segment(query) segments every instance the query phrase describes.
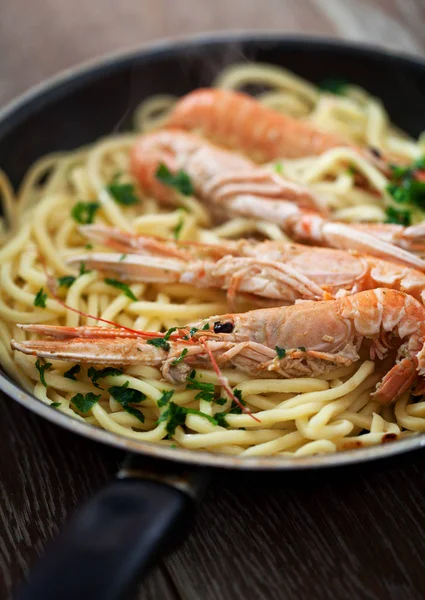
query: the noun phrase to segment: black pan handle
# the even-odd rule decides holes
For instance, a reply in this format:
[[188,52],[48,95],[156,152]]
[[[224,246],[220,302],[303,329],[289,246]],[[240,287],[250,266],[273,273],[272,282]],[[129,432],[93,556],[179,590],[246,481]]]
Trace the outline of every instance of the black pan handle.
[[92,498],[72,520],[34,570],[25,586],[17,596],[18,600],[120,600],[128,597],[137,581],[161,555],[166,554],[182,540],[189,529],[195,513],[195,498],[204,484],[205,474],[193,470],[187,473],[163,472],[159,469],[142,471],[127,466],[121,473],[122,478],[112,483]]

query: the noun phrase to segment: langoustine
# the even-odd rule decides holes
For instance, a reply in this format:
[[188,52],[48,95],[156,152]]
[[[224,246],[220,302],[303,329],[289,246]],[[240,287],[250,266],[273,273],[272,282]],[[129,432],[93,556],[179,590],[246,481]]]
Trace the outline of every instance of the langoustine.
[[374,257],[330,248],[314,247],[280,241],[228,240],[216,245],[205,245],[194,242],[179,243],[169,240],[134,235],[101,225],[87,225],[79,229],[89,240],[117,249],[120,253],[92,252],[69,259],[68,264],[77,265],[84,263],[87,267],[113,273],[121,279],[129,282],[184,283],[201,288],[216,288],[228,290],[229,307],[233,308],[236,294],[248,294],[253,302],[267,299],[279,304],[290,304],[299,299],[308,300],[318,300],[346,293],[354,293],[383,286],[410,294],[425,304],[425,276],[423,272]]
[[[377,386],[374,396],[383,404],[394,402],[419,378],[425,374],[425,307],[409,295],[397,291],[380,288],[329,301],[299,303],[289,307],[260,309],[241,314],[229,314],[211,317],[168,333],[167,340],[159,347],[144,339],[145,333],[120,329],[109,329],[102,327],[67,327],[43,325],[21,325],[25,331],[50,336],[49,340],[11,341],[14,350],[44,358],[99,364],[123,365],[139,363],[159,367],[166,381],[183,382],[192,368],[218,366],[239,368],[253,376],[292,378],[303,376],[318,376],[359,360],[359,352],[366,340],[370,340],[370,355],[372,359],[382,359],[394,351],[396,363]],[[163,339],[165,334],[156,334]]]
[[172,203],[177,201],[176,191],[160,182],[156,176],[159,166],[164,163],[171,171],[185,170],[189,176],[197,197],[207,204],[212,213],[221,217],[235,215],[261,219],[278,224],[289,236],[298,241],[344,249],[356,250],[425,270],[425,262],[404,248],[422,245],[425,232],[425,226],[412,228],[387,229],[382,224],[379,229],[363,224],[352,226],[328,220],[325,215],[320,213],[318,198],[307,188],[289,181],[269,169],[257,166],[248,159],[229,151],[218,148],[194,135],[172,130],[165,130],[141,136],[132,149],[130,158],[131,170],[143,189],[163,203]]
[[359,148],[336,134],[322,131],[311,124],[278,112],[265,106],[247,94],[230,90],[205,88],[193,91],[179,100],[171,112],[165,125],[167,127],[193,131],[222,146],[234,149],[244,153],[256,161],[262,163],[282,158],[292,159],[321,154],[335,147],[353,147],[368,160],[385,170],[385,163],[370,150]]

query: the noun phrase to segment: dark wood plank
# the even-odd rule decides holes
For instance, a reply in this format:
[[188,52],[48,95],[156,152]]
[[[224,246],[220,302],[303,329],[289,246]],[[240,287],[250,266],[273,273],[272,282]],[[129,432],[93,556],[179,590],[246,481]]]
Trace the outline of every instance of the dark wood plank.
[[[274,476],[278,481],[256,482],[255,476],[241,487],[236,484],[212,487],[198,516],[196,529],[179,552],[166,561],[182,597],[186,600],[222,598],[228,600],[236,598],[322,600],[332,599],[369,600],[419,600],[425,593],[424,565],[425,547],[425,510],[423,500],[425,489],[425,458],[422,453],[414,462],[362,474],[344,475],[340,473],[294,481],[285,475]],[[196,568],[187,567],[196,563]]]
[[[8,598],[11,592],[25,577],[29,569],[61,527],[69,515],[114,476],[121,458],[121,453],[77,437],[50,424],[33,415],[10,399],[0,395],[0,495],[0,598]],[[153,570],[140,589],[140,597],[149,600],[160,598],[167,600],[177,600],[166,574],[158,567]]]

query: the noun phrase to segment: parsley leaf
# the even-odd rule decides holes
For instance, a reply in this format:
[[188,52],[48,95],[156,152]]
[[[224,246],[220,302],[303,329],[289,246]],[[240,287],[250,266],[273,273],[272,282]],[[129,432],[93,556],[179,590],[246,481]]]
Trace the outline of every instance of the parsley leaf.
[[46,308],[47,293],[44,292],[42,287],[40,289],[35,296],[34,301],[34,306],[44,308]]
[[59,287],[64,287],[69,288],[73,284],[76,279],[77,278],[71,275],[66,275],[68,276],[62,276],[57,279]]
[[181,218],[175,227],[174,227],[173,231],[173,235],[174,239],[178,240],[180,236],[181,231],[184,225],[184,220],[182,219]]
[[158,407],[162,407],[166,405],[170,400],[174,393],[174,390],[170,390],[168,391],[163,391],[161,398],[157,401],[157,403]]
[[138,203],[139,201],[135,193],[135,186],[130,183],[118,183],[117,176],[114,181],[108,186],[107,185],[107,190],[116,202],[121,205],[126,206],[130,206]]
[[98,380],[105,377],[110,376],[122,375],[123,373],[122,371],[116,368],[112,367],[108,367],[101,369],[97,369],[94,367],[89,367],[87,374],[90,379],[95,387],[100,388],[98,384]]
[[174,366],[178,364],[183,361],[188,352],[188,348],[184,348],[181,353],[180,356],[172,361],[171,365]]
[[93,249],[93,245],[91,243],[87,243],[85,246],[85,250],[86,249],[90,250]]
[[123,407],[125,411],[139,419],[142,423],[146,420],[144,414],[139,410],[130,405],[133,404],[138,404],[146,398],[146,395],[140,391],[135,389],[129,388],[129,383],[128,381],[121,386],[114,386],[109,388],[108,391],[119,404]]
[[51,406],[53,408],[57,408],[62,405],[61,404],[60,402],[50,402],[52,403],[48,406]]
[[275,349],[279,360],[283,359],[285,357],[286,351],[285,349],[278,347],[280,346],[275,346]]
[[214,384],[201,382],[195,379],[196,375],[196,371],[193,370],[187,378],[188,383],[185,389],[200,390],[200,392],[195,395],[195,400],[203,400],[207,402],[210,402],[214,400],[215,387]]
[[227,421],[226,420],[226,414],[228,413],[222,412],[217,412],[216,414],[215,412],[214,418],[219,426],[227,428],[229,425]]
[[104,281],[107,284],[120,290],[124,293],[124,295],[134,301],[137,301],[137,297],[133,293],[128,285],[120,281],[113,279],[109,278],[105,278]]
[[[240,406],[233,400],[232,401],[231,406],[228,412],[230,414],[242,414],[242,410]],[[246,401],[242,398],[242,394],[241,390],[237,389],[236,388],[233,392],[236,397],[243,406],[246,406]]]
[[302,346],[297,348],[299,349],[297,350],[300,350],[302,352],[306,352],[306,348]]
[[79,373],[81,369],[81,366],[78,364],[76,364],[64,373],[64,377],[72,380],[76,380],[76,379],[75,375]]
[[205,323],[203,327],[202,328],[203,331],[209,330],[210,329],[210,325],[209,323]]
[[91,270],[88,270],[84,262],[83,261],[80,265],[79,274],[79,276],[81,276],[83,275],[91,272]]
[[335,78],[328,78],[319,83],[319,87],[322,91],[331,93],[337,95],[344,95],[345,89],[348,84],[347,80]]
[[400,224],[404,226],[409,226],[411,223],[411,216],[409,210],[398,209],[394,207],[390,206],[386,210],[386,223],[391,223]]
[[207,419],[214,425],[218,424],[217,420],[213,417],[195,409],[192,409],[177,405],[177,404],[171,401],[168,406],[167,410],[163,412],[157,422],[158,424],[167,420],[166,430],[169,436],[173,436],[177,427],[185,424],[187,414],[193,414],[201,416]]
[[89,412],[92,408],[98,401],[101,395],[97,395],[90,392],[86,394],[79,393],[72,397],[71,401],[80,412],[84,414]]
[[81,224],[89,224],[93,223],[97,211],[100,207],[100,204],[97,202],[82,202],[80,201],[75,204],[71,210],[71,215],[73,219],[77,222]]
[[167,330],[167,331],[164,335],[164,340],[168,341],[169,337],[170,339],[171,334],[175,332],[178,328],[176,327],[171,327],[171,328]]
[[162,348],[167,351],[170,349],[170,345],[165,339],[165,337],[161,337],[159,338],[154,338],[147,340],[147,343],[156,347]]
[[119,259],[119,262],[122,262],[127,257],[127,253],[126,255],[125,253],[121,255]]
[[36,369],[39,371],[40,381],[41,382],[43,386],[47,388],[47,384],[45,378],[45,371],[49,369],[52,365],[52,363],[47,363],[42,359],[38,359],[35,364]]
[[275,163],[273,167],[275,172],[278,174],[282,175],[283,173],[283,164],[280,162],[276,163]]
[[171,187],[175,188],[180,194],[187,196],[191,196],[194,192],[192,183],[189,176],[185,171],[181,170],[177,171],[175,174],[171,173],[167,166],[165,164],[161,163],[158,168],[155,175],[158,180],[165,185]]

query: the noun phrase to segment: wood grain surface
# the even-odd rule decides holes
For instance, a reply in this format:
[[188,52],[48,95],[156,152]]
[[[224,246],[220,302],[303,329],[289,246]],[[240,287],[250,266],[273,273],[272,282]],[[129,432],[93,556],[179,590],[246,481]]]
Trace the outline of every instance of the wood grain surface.
[[[276,475],[272,478],[216,478],[197,514],[196,526],[182,547],[157,567],[141,585],[138,598],[174,600],[294,599],[415,600],[425,596],[425,454],[419,454],[389,465],[379,465],[369,472],[355,471],[297,479]],[[108,52],[127,48],[162,37],[177,37],[213,30],[257,29],[341,38],[376,44],[404,53],[423,54],[425,50],[425,0],[121,0],[115,3],[104,0],[0,0],[0,105],[59,70]],[[67,517],[114,474],[121,459],[120,453],[91,443],[44,422],[4,396],[0,403],[0,599],[8,598]]]

